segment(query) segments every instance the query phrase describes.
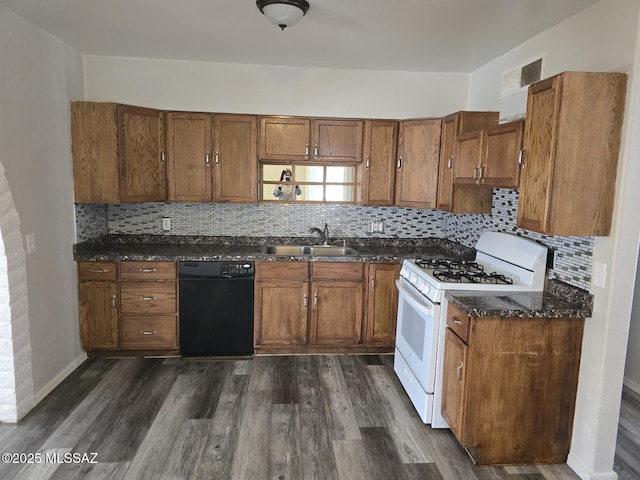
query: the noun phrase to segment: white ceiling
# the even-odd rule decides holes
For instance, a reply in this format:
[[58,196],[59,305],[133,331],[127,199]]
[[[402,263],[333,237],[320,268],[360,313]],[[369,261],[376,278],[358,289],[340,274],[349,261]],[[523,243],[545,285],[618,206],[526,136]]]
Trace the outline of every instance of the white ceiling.
[[294,66],[436,72],[470,72],[551,26],[594,4],[598,0],[309,0],[310,10],[298,24],[283,31],[269,22],[256,7],[254,0],[0,0],[2,4],[70,45],[82,54]]

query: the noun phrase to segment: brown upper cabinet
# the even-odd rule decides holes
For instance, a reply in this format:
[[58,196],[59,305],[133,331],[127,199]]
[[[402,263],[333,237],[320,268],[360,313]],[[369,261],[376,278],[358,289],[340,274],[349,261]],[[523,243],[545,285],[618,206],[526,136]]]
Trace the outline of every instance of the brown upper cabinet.
[[124,202],[163,201],[167,199],[166,184],[166,163],[164,129],[164,113],[157,110],[132,106],[118,105],[120,174],[120,201]]
[[399,132],[398,153],[396,173],[395,205],[402,206],[424,208],[435,208],[437,200],[438,167],[441,129],[441,119],[414,119],[400,122]]
[[360,162],[362,158],[362,144],[364,121],[356,119],[312,119],[304,117],[281,117],[260,117],[259,156],[261,160],[294,161],[351,162]]
[[605,236],[610,232],[621,131],[624,111],[627,75],[623,73],[565,72],[529,86],[525,127],[517,221],[518,227],[552,235]]
[[460,136],[472,132],[476,132],[484,128],[498,125],[499,112],[460,111],[444,117],[442,122],[441,145],[438,179],[437,209],[457,213],[488,213],[491,209],[491,188],[471,188],[466,185],[454,185],[454,167],[457,163],[456,145]]
[[518,188],[519,168],[519,163],[522,153],[522,141],[524,125],[524,121],[514,121],[478,131],[462,134],[457,138],[454,172],[454,184],[480,185],[501,188]]
[[111,103],[79,102],[71,102],[72,134],[72,148],[73,156],[75,201],[82,203],[107,203],[153,201],[166,201],[166,172],[164,142],[164,114],[157,110],[119,105]]
[[212,175],[211,171],[212,149],[212,116],[208,114],[169,112],[167,116],[167,168],[168,172],[169,200],[176,201],[202,202],[212,200]]
[[257,117],[252,115],[220,114],[214,114],[214,153],[213,157],[214,193],[213,200],[217,202],[232,202],[250,203],[258,201],[257,170]]
[[362,174],[362,188],[361,205],[393,206],[394,202],[398,125],[398,121],[372,120],[366,120],[364,131],[364,166],[360,170]]

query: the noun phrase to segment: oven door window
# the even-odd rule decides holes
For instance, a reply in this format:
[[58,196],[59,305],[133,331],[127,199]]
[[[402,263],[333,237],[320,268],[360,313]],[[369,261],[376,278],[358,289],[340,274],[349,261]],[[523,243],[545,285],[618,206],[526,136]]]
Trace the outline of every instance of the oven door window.
[[433,392],[435,382],[436,360],[438,336],[438,319],[440,306],[429,302],[425,303],[417,299],[409,292],[399,287],[398,322],[396,345],[398,350],[426,392]]

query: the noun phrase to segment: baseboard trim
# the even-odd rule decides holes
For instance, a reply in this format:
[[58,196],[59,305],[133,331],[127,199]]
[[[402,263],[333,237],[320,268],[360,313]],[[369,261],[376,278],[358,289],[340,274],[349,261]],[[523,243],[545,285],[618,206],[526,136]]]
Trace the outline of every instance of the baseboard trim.
[[68,366],[66,367],[43,387],[38,392],[34,393],[33,400],[33,405],[35,406],[39,403],[78,367],[85,361],[87,360],[87,355],[83,352],[82,354],[70,362]]
[[583,465],[582,462],[570,453],[567,460],[567,465],[583,480],[618,480],[618,476],[614,471],[603,473],[596,473],[592,472]]

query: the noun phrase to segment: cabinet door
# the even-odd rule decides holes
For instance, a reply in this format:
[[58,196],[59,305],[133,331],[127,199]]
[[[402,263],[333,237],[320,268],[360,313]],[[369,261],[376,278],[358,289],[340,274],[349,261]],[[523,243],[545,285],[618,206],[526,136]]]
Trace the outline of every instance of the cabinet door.
[[359,345],[363,308],[363,283],[359,281],[318,281],[312,283],[312,291],[310,329],[309,343],[313,345]]
[[164,130],[163,126],[164,118],[163,112],[146,108],[126,106],[119,106],[119,127],[120,183],[121,202],[166,201],[166,170],[164,144]]
[[236,202],[247,203],[256,202],[258,198],[256,140],[257,142],[257,117],[248,115],[214,115],[214,143],[215,147],[214,162],[214,200],[218,202]]
[[518,188],[519,174],[519,160],[522,153],[522,142],[524,126],[524,121],[516,121],[497,126],[486,130],[486,144],[482,155],[481,176],[481,184],[498,188]]
[[181,113],[172,112],[167,114],[167,134],[168,138],[167,161],[167,166],[169,193],[169,200],[196,202],[212,201],[211,145],[212,127],[211,114]]
[[484,142],[484,131],[477,131],[458,136],[455,147],[454,184],[475,184],[479,182],[480,174],[480,166],[482,162],[482,158]]
[[365,121],[364,152],[365,162],[363,170],[363,182],[362,205],[369,205],[390,206],[394,204],[395,179],[395,164],[397,149],[397,135],[398,123],[394,121]]
[[548,80],[541,81],[530,87],[527,108],[527,118],[525,126],[525,139],[524,143],[526,147],[520,177],[517,223],[521,228],[537,231],[544,231],[548,223],[551,181],[553,166],[553,146],[555,142],[556,122],[560,99],[558,88],[559,77],[554,77]]
[[260,159],[267,160],[289,161],[306,160],[310,159],[310,119],[301,117],[260,117],[259,153]]
[[457,137],[458,119],[457,113],[444,118],[442,122],[440,153],[438,181],[437,204],[438,209],[451,212],[453,195],[453,170],[455,141]]
[[309,285],[308,281],[286,280],[263,280],[255,282],[254,324],[254,346],[290,346],[305,345],[307,341],[307,320],[309,299],[308,295]]
[[436,208],[437,181],[441,124],[441,119],[426,119],[420,120],[405,121],[400,123],[399,144],[396,178],[396,193],[395,201],[396,205],[423,208]]
[[368,268],[368,282],[367,313],[365,323],[363,343],[369,345],[394,346],[397,317],[398,291],[395,282],[399,277],[400,265],[396,264],[370,264]]
[[360,162],[362,157],[363,121],[356,120],[314,119],[312,122],[312,129],[313,161]]
[[81,332],[83,349],[117,348],[119,331],[118,324],[118,310],[117,287],[116,282],[80,282],[79,287]]
[[77,102],[71,102],[71,121],[74,191],[74,201],[80,203],[116,203],[120,202],[119,177],[118,137],[116,105],[111,103]]
[[442,414],[456,437],[465,446],[463,424],[465,412],[465,404],[466,388],[465,372],[467,357],[467,352],[468,348],[448,327],[446,330],[443,375]]

